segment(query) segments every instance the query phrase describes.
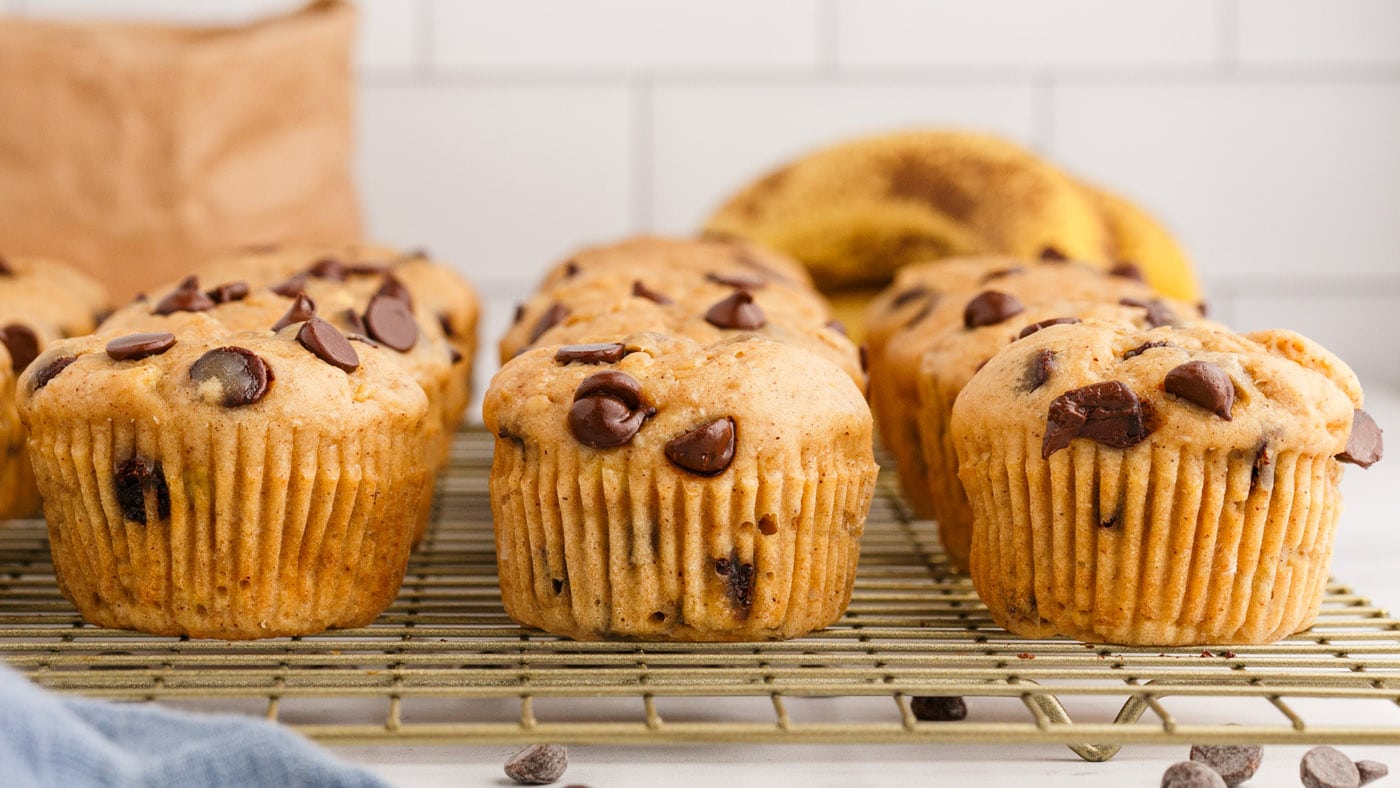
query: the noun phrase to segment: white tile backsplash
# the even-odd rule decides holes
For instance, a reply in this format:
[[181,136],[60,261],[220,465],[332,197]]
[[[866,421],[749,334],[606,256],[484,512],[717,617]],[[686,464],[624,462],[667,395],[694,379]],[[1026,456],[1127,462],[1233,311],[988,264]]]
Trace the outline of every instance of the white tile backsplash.
[[1218,59],[1221,15],[1216,0],[1178,0],[1174,2],[1109,2],[1102,0],[982,0],[837,0],[838,61],[843,65],[922,65],[955,66],[1011,65],[1038,68],[1086,64],[1203,64]]
[[1356,276],[1400,273],[1400,132],[1400,89],[1392,83],[1192,84],[1063,85],[1056,88],[1051,153],[1074,170],[1140,198],[1181,235],[1206,279],[1326,274]]
[[1393,0],[1239,0],[1239,60],[1248,63],[1339,63],[1400,64],[1400,3]]
[[666,232],[693,232],[725,197],[747,181],[807,151],[854,135],[933,124],[951,124],[987,129],[1019,140],[1030,140],[1033,127],[1033,99],[1031,86],[894,86],[875,84],[831,85],[780,84],[754,87],[737,86],[721,87],[657,86],[652,111],[651,224]]
[[421,43],[423,39],[421,28],[426,22],[422,4],[416,0],[359,0],[358,7],[360,12],[358,29],[357,64],[361,74],[366,76],[411,74],[423,64],[426,53],[422,51]]
[[1400,292],[1370,294],[1352,293],[1342,295],[1312,294],[1306,295],[1254,294],[1246,291],[1237,294],[1232,300],[1232,326],[1241,332],[1286,327],[1320,343],[1352,366],[1366,387],[1381,383],[1400,386],[1400,366],[1394,341],[1397,332],[1391,326],[1400,312]]
[[181,0],[22,0],[23,11],[35,16],[67,18],[115,19],[170,22],[195,25],[213,25],[245,23],[269,15],[289,12],[305,4],[298,0],[201,0],[197,2],[185,2]]
[[760,68],[776,66],[813,66],[817,57],[817,0],[708,0],[699,3],[682,0],[511,0],[435,0],[432,8],[435,62],[444,69],[477,68],[634,69],[709,66]]

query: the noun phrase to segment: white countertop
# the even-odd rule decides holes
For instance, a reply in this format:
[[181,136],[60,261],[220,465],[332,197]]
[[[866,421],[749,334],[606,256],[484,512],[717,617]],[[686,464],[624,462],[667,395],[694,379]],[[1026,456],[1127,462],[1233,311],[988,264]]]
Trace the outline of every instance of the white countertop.
[[[641,747],[571,746],[571,766],[558,785],[580,784],[596,788],[715,784],[728,788],[788,786],[1010,785],[1030,783],[1039,786],[1157,786],[1167,765],[1187,757],[1188,747],[1128,746],[1108,763],[1086,763],[1060,745],[859,745],[713,745]],[[1400,449],[1391,458],[1367,470],[1348,467],[1344,481],[1345,508],[1339,528],[1332,575],[1383,607],[1400,608],[1400,523],[1395,511],[1400,501]],[[517,746],[495,746],[392,746],[332,748],[340,757],[365,765],[397,786],[510,786],[501,766]],[[1298,786],[1298,761],[1307,746],[1266,745],[1263,767],[1248,786]],[[1400,424],[1400,391],[1378,390],[1370,392],[1367,409],[1381,426]],[[1347,746],[1339,748],[1355,759],[1367,758],[1389,763],[1397,774],[1376,785],[1400,784],[1400,747]],[[1400,708],[1368,708],[1361,719],[1336,719],[1331,708],[1310,711],[1309,722],[1383,722],[1400,728]],[[1218,711],[1220,721],[1279,721],[1270,709]],[[861,713],[859,706],[837,699],[820,712],[832,721]],[[1400,425],[1391,432],[1393,444],[1400,441]],[[976,720],[980,710],[971,704],[969,717]]]

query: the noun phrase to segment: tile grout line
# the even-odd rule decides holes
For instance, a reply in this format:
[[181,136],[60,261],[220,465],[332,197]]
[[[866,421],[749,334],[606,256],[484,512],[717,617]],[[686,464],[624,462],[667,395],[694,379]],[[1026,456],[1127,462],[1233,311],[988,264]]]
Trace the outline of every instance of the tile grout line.
[[630,130],[632,138],[629,148],[631,199],[631,220],[634,231],[650,230],[653,221],[651,180],[653,156],[653,87],[649,77],[638,77],[633,80],[630,89]]
[[838,0],[819,0],[816,10],[816,48],[818,73],[825,76],[833,76],[839,71],[840,40]]

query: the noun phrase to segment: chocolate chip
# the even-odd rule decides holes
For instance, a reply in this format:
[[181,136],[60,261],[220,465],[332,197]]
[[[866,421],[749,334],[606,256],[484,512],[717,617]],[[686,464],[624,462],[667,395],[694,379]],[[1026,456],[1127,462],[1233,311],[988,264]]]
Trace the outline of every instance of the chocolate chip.
[[1251,475],[1250,492],[1260,485],[1265,489],[1272,489],[1275,476],[1275,470],[1272,453],[1266,441],[1260,445],[1256,452],[1255,459],[1251,469]]
[[308,273],[303,272],[294,275],[283,282],[270,288],[275,293],[287,297],[294,297],[303,292],[309,277]]
[[1123,355],[1123,359],[1126,360],[1137,356],[1150,349],[1162,347],[1171,347],[1170,343],[1163,341],[1149,341],[1127,351]]
[[1109,529],[1117,525],[1121,517],[1121,512],[1114,512],[1107,517],[1099,520],[1099,527]]
[[1053,325],[1066,324],[1077,324],[1082,322],[1079,318],[1073,317],[1059,317],[1036,322],[1025,327],[1018,335],[1017,339],[1023,339],[1037,332],[1042,329]]
[[1363,410],[1357,409],[1354,413],[1353,423],[1344,452],[1336,456],[1337,460],[1368,468],[1383,457],[1383,448],[1382,431],[1371,416]]
[[1262,761],[1263,749],[1258,745],[1194,745],[1189,752],[1191,761],[1205,764],[1219,774],[1227,786],[1233,787],[1250,779],[1257,771]]
[[1023,386],[1027,392],[1035,391],[1047,382],[1058,365],[1056,352],[1049,349],[1042,349],[1029,359],[1022,381]]
[[389,266],[383,263],[363,262],[355,262],[345,266],[345,270],[348,275],[357,276],[377,275],[382,274],[389,270]]
[[665,447],[665,456],[675,465],[698,476],[711,477],[724,472],[732,462],[736,446],[736,424],[730,416],[709,422],[669,441]]
[[230,346],[211,350],[202,355],[190,368],[190,378],[201,388],[210,381],[218,382],[220,402],[224,407],[234,408],[255,403],[265,396],[274,380],[272,369],[258,356],[251,351],[240,347]]
[[1300,775],[1303,785],[1309,788],[1360,788],[1360,774],[1355,764],[1344,754],[1330,746],[1319,746],[1311,749],[1304,754],[1300,763]]
[[0,256],[0,276],[10,276],[14,275],[14,271],[6,259],[2,256]]
[[1115,276],[1126,278],[1142,282],[1146,281],[1145,274],[1139,266],[1132,262],[1124,261],[1118,263],[1109,269],[1109,274]]
[[314,263],[307,271],[313,277],[337,281],[345,281],[348,275],[348,270],[345,264],[335,258],[324,258]]
[[558,781],[567,769],[567,751],[563,745],[532,745],[521,750],[508,759],[504,767],[505,774],[515,783],[525,785],[544,785]]
[[565,583],[564,579],[552,578],[551,583],[554,593],[558,594],[562,593]]
[[1045,246],[1042,250],[1039,256],[1040,260],[1051,262],[1061,262],[1068,261],[1069,258],[1057,248],[1053,246]]
[[1026,269],[1020,265],[1011,267],[994,270],[986,274],[981,278],[980,283],[984,284],[991,281],[1008,276],[1023,273]]
[[386,295],[382,291],[375,295],[370,301],[364,315],[364,322],[370,336],[384,345],[400,352],[407,352],[414,346],[418,338],[418,327],[407,302],[391,295]]
[[0,328],[0,343],[4,344],[11,357],[13,372],[18,373],[24,370],[38,355],[40,350],[38,337],[32,329],[20,323],[13,323]]
[[445,313],[439,313],[438,320],[444,336],[449,339],[455,338],[456,333],[449,315]]
[[1216,365],[1203,361],[1191,361],[1178,366],[1168,372],[1164,381],[1164,387],[1167,392],[1182,398],[1210,411],[1226,421],[1232,420],[1231,410],[1236,392],[1233,382],[1225,371]]
[[1173,311],[1158,299],[1151,299],[1147,301],[1131,298],[1121,298],[1119,304],[1125,306],[1142,308],[1146,310],[1146,319],[1149,327],[1157,327],[1177,324],[1178,318]]
[[244,282],[239,281],[220,285],[206,292],[207,296],[217,304],[222,304],[242,300],[249,294],[249,286]]
[[36,392],[44,387],[78,358],[71,356],[61,356],[54,359],[32,376],[32,391]]
[[564,265],[563,274],[564,278],[570,278],[578,274],[580,270],[578,263],[574,260],[570,260]]
[[747,619],[753,603],[753,590],[756,573],[754,564],[740,562],[737,549],[732,551],[730,557],[717,559],[714,563],[716,573],[725,578],[726,593],[740,620]]
[[113,478],[117,501],[124,517],[129,520],[145,525],[148,521],[147,492],[153,493],[155,498],[155,508],[158,520],[167,520],[170,515],[171,505],[167,483],[160,464],[151,462],[141,457],[134,457],[123,462],[116,468]]
[[576,362],[588,364],[616,363],[626,356],[626,347],[621,343],[596,343],[561,346],[556,352],[554,359],[557,363],[566,364]]
[[998,324],[1024,311],[1024,307],[1018,299],[1011,295],[993,290],[988,290],[979,294],[969,301],[964,310],[964,324],[969,329]]
[[754,301],[753,295],[749,291],[741,289],[711,306],[705,314],[705,321],[722,329],[752,330],[760,328],[766,324],[766,318],[761,308]]
[[632,296],[646,299],[661,305],[668,305],[676,303],[672,298],[656,291],[647,288],[639,279],[633,282],[631,294]]
[[921,286],[915,286],[899,293],[891,300],[891,308],[898,308],[916,299],[928,294],[929,290],[925,287]]
[[844,336],[850,336],[847,329],[843,322],[837,319],[827,320],[826,327]]
[[757,271],[768,279],[789,283],[794,282],[791,278],[769,265],[754,257],[749,250],[741,247],[735,251],[733,258],[736,263]]
[[111,340],[106,346],[106,351],[110,358],[118,361],[137,360],[164,353],[176,344],[176,339],[173,333],[157,332],[159,333],[135,333]]
[[297,341],[323,361],[348,373],[356,370],[359,365],[358,355],[345,337],[333,325],[321,318],[313,316],[303,324],[297,335]]
[[1201,317],[1208,317],[1209,309],[1208,303],[1203,299],[1196,304],[1197,309]]
[[449,353],[450,363],[454,365],[462,361],[464,357],[458,349],[453,346],[449,346]]
[[1160,784],[1161,788],[1226,788],[1226,784],[1219,774],[1207,765],[1193,761],[1184,761],[1172,765],[1164,773]]
[[545,333],[551,328],[566,319],[571,311],[565,306],[556,302],[551,305],[535,324],[529,339],[529,344],[533,344]]
[[967,708],[963,698],[955,696],[917,696],[912,698],[910,704],[913,715],[919,721],[959,721],[965,719],[967,715]]
[[199,290],[198,279],[195,275],[184,279],[178,287],[159,302],[153,309],[153,313],[159,315],[167,315],[180,311],[196,312],[211,309],[216,305],[213,299]]
[[748,277],[737,275],[726,275],[711,272],[706,274],[706,279],[714,283],[738,289],[760,289],[768,283],[764,280],[756,277]]
[[413,301],[409,289],[397,278],[390,274],[385,274],[384,281],[376,292],[375,296],[401,300],[411,312]]
[[518,324],[523,319],[525,312],[525,305],[521,303],[516,305],[513,315],[513,324]]
[[859,362],[862,373],[868,373],[869,369],[869,353],[868,344],[862,343],[858,348],[858,354]]
[[582,445],[597,449],[613,448],[628,443],[641,427],[647,417],[656,411],[643,406],[640,383],[630,376],[616,371],[606,371],[595,374],[584,380],[576,390],[573,403],[568,414],[568,424],[571,432]]
[[1361,786],[1364,786],[1374,781],[1382,778],[1388,775],[1388,766],[1381,762],[1366,760],[1355,761],[1355,765],[1358,771]]
[[907,331],[914,328],[932,313],[936,306],[938,301],[938,296],[931,295],[923,303],[920,309],[915,313],[902,325],[901,330]]
[[367,329],[363,319],[354,309],[348,308],[341,313],[341,315],[350,331],[360,334],[367,334]]
[[1114,448],[1128,448],[1144,440],[1152,430],[1152,414],[1150,404],[1140,400],[1127,385],[1119,381],[1106,381],[1066,392],[1053,400],[1049,408],[1042,448],[1042,458],[1047,459],[1055,452],[1068,446],[1072,439],[1083,437]]
[[298,293],[292,305],[286,313],[273,325],[271,330],[278,331],[287,326],[308,320],[315,316],[316,307],[314,301],[304,293]]

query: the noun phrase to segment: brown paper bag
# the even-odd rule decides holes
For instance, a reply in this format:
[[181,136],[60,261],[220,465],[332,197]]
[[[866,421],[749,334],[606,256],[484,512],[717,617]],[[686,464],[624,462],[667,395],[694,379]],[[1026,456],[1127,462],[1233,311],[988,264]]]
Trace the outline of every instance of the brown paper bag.
[[359,212],[350,171],[352,107],[351,51],[355,9],[337,0],[326,0],[288,15],[241,27],[194,29],[119,23],[71,23],[0,18],[0,254],[41,254],[69,260],[104,280],[118,299],[181,275],[207,254],[246,244],[350,239],[360,236]]

